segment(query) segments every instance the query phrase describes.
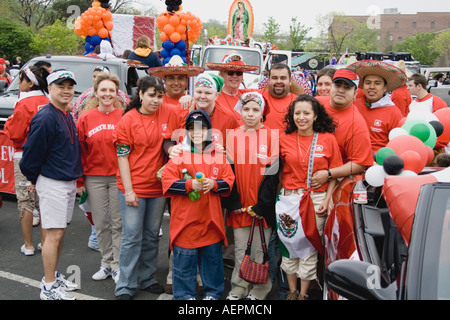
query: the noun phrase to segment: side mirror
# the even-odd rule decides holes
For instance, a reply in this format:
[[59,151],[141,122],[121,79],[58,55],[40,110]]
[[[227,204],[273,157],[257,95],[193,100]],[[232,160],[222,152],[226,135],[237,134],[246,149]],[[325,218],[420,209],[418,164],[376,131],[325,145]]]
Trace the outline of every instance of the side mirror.
[[347,299],[354,300],[395,300],[397,288],[395,282],[387,287],[381,287],[381,272],[378,266],[361,261],[341,259],[331,263],[325,271],[324,278],[328,288]]
[[438,85],[438,81],[436,80],[428,80],[428,86],[429,88],[433,87],[437,87]]

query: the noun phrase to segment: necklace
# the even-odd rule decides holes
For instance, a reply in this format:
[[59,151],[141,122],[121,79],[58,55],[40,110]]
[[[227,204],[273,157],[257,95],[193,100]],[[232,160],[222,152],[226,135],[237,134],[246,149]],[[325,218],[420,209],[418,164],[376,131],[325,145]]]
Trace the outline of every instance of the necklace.
[[[69,134],[71,143],[73,146],[74,140],[74,130],[72,126],[71,126],[69,121],[69,125],[68,125],[65,119],[64,113],[60,110],[57,108],[56,108],[65,125],[66,129]],[[70,130],[69,128],[70,126]]]
[[[280,111],[276,109],[275,104],[272,99],[272,97],[269,92],[268,98],[270,105],[270,111],[271,113],[272,109],[279,113],[285,114],[286,113],[286,109],[291,105],[294,99],[294,96],[290,94],[290,100],[291,100],[285,109]],[[277,99],[280,100],[282,99]]]
[[299,135],[297,132],[297,142],[298,150],[299,152],[303,163],[305,163],[305,156],[306,158],[309,153],[312,145],[312,141],[308,148],[304,156],[301,149],[300,138],[299,140]]

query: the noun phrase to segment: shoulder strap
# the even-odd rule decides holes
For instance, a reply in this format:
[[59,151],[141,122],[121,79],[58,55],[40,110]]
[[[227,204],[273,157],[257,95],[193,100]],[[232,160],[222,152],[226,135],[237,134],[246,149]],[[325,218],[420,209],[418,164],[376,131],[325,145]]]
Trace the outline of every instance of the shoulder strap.
[[311,145],[308,166],[307,186],[308,191],[310,189],[312,173],[314,161],[314,156],[319,133],[315,131]]

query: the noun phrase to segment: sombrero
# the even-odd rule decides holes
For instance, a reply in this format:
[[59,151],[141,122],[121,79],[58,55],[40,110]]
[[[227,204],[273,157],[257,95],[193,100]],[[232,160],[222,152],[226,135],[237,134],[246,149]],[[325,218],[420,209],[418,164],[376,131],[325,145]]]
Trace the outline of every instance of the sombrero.
[[180,56],[176,55],[175,54],[165,66],[151,68],[147,70],[148,74],[161,78],[163,78],[168,75],[186,75],[189,77],[194,77],[204,72],[204,68],[196,66],[189,66],[185,64]]
[[404,60],[399,60],[398,62],[397,60],[396,66],[402,70],[406,74],[407,78],[408,79],[413,76],[413,73],[407,68]]
[[250,71],[254,71],[260,68],[260,66],[253,65],[249,65],[245,64],[242,57],[239,53],[235,51],[231,51],[223,58],[222,63],[217,63],[211,62],[205,63],[205,66],[211,70],[224,71],[240,71],[245,72]]
[[[310,87],[306,80],[300,75],[293,73],[291,75],[290,92],[296,95],[307,94],[312,96],[312,92]],[[258,88],[264,91],[267,87],[269,82],[269,77],[267,76],[263,78],[263,79],[259,84]]]
[[359,61],[347,66],[347,68],[355,72],[359,76],[361,80],[359,86],[361,88],[363,84],[363,80],[365,76],[370,75],[376,75],[381,77],[386,80],[387,84],[387,91],[391,92],[405,84],[407,80],[406,74],[399,68],[395,66],[388,63],[376,60],[365,60]]

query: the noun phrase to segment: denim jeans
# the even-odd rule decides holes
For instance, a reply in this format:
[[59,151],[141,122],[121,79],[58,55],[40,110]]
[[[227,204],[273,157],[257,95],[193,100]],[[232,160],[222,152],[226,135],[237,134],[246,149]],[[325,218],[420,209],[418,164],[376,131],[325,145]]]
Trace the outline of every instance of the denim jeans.
[[124,194],[119,190],[118,194],[120,207],[122,215],[122,234],[120,246],[119,264],[120,266],[120,276],[116,286],[115,293],[116,296],[126,294],[133,296],[138,288],[144,289],[150,285],[158,282],[154,275],[157,268],[159,241],[159,233],[166,202],[166,198],[162,197],[152,198],[138,198],[138,207],[127,206],[125,200]]
[[217,300],[220,299],[224,291],[224,274],[222,254],[222,241],[212,245],[193,249],[187,249],[174,245],[173,256],[173,294],[175,300],[186,300],[196,298],[197,268],[198,267],[203,284],[204,297],[211,297]]

